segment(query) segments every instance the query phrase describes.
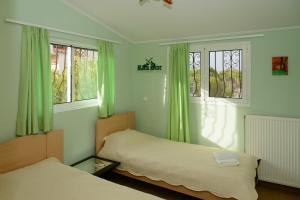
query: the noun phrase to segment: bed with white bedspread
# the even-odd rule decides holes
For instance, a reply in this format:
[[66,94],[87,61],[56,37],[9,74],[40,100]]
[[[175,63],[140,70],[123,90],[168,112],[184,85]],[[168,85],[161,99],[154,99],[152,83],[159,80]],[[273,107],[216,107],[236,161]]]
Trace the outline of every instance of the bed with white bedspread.
[[213,155],[214,152],[220,151],[220,149],[200,145],[188,144],[171,141],[153,136],[133,130],[129,129],[116,132],[105,137],[105,141],[103,146],[97,155],[103,157],[121,162],[117,170],[126,171],[135,176],[144,176],[152,180],[163,181],[170,185],[183,186],[193,191],[207,191],[221,198],[233,198],[243,200],[254,200],[258,198],[255,188],[255,180],[257,164],[256,158],[242,153],[240,153],[240,160],[238,166],[220,166],[216,161]]
[[3,200],[82,200],[86,199],[95,200],[122,200],[159,200],[160,198],[113,183],[97,177],[90,174],[60,163],[56,158],[50,158],[29,166],[5,173],[0,174],[0,199]]

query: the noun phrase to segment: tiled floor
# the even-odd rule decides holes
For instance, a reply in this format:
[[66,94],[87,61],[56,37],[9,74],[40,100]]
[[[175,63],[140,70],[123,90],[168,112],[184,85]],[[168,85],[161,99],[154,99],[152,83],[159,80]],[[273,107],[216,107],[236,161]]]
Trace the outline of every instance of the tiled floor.
[[[105,178],[110,181],[123,185],[142,191],[148,193],[155,195],[168,200],[197,200],[195,198],[188,196],[175,192],[165,189],[146,183],[135,180],[122,176],[116,174],[110,173]],[[300,189],[291,188],[289,187],[272,184],[264,182],[259,182],[257,186],[257,191],[259,196],[259,200],[300,200]]]

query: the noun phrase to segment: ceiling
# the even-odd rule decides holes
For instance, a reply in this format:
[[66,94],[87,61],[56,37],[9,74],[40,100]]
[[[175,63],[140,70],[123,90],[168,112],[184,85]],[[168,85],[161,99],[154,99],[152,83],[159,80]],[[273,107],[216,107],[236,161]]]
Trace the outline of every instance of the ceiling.
[[66,4],[95,21],[105,26],[122,37],[132,42],[162,41],[163,40],[181,39],[195,37],[202,37],[232,33],[245,32],[249,32],[257,30],[261,30],[295,26],[300,26],[300,0],[173,0],[173,4],[170,8],[164,5],[162,0],[146,0],[142,6],[137,0],[64,0]]

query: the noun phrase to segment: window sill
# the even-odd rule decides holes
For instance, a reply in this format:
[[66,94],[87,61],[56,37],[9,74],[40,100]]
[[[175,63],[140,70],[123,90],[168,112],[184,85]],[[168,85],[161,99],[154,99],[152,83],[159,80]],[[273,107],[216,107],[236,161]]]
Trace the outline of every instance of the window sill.
[[249,101],[245,100],[239,100],[231,99],[231,100],[215,98],[206,99],[199,97],[190,97],[190,103],[205,105],[220,105],[233,106],[246,107],[250,107],[250,105]]
[[91,99],[89,100],[85,100],[79,101],[68,103],[61,104],[57,104],[53,106],[54,112],[54,113],[58,113],[70,111],[81,109],[85,108],[94,107],[98,105],[98,103],[97,99]]

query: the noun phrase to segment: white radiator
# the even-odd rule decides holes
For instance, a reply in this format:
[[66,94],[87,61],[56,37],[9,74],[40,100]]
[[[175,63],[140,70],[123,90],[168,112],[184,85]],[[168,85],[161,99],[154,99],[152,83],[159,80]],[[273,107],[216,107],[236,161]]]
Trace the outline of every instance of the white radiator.
[[260,166],[258,170],[258,175],[260,180],[296,187],[300,188],[300,119],[262,116],[247,115],[245,119],[245,147],[246,153],[253,155],[261,159]]

